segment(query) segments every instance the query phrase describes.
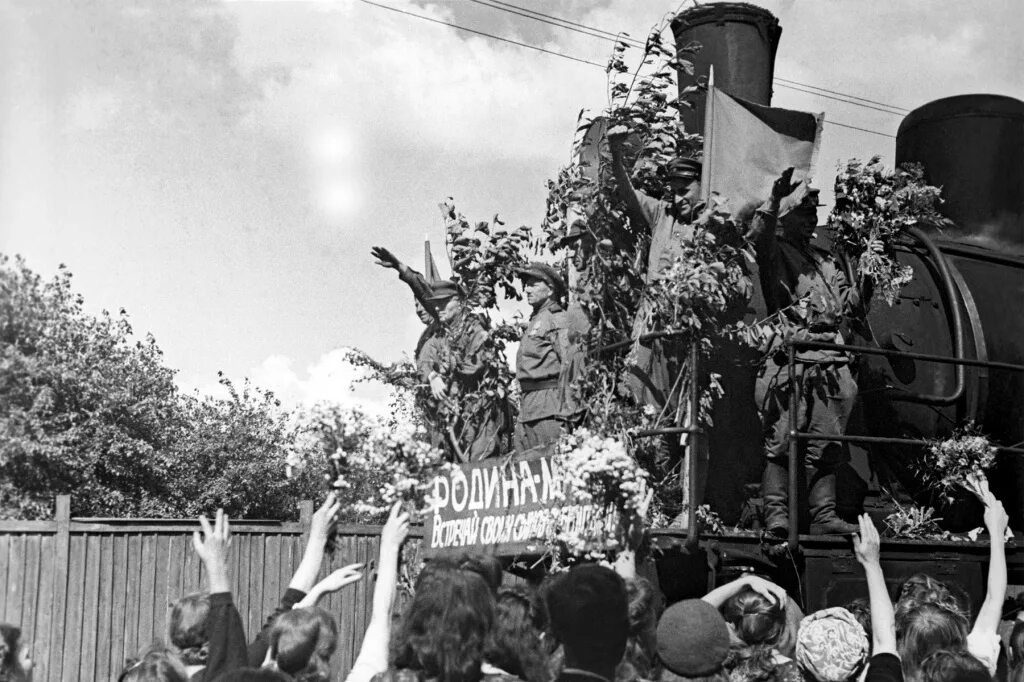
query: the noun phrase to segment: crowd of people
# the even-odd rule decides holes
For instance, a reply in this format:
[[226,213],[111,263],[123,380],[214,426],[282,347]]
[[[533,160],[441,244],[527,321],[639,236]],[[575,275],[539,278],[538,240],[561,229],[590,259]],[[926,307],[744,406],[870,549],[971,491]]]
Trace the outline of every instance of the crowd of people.
[[[864,571],[869,597],[847,606],[827,608],[805,616],[783,588],[752,573],[720,586],[699,599],[686,599],[663,608],[658,590],[636,573],[635,561],[618,561],[612,566],[588,562],[548,576],[538,585],[518,584],[502,587],[503,567],[494,557],[467,555],[456,560],[434,559],[422,566],[412,596],[400,614],[393,614],[401,550],[409,531],[409,516],[396,504],[383,527],[370,618],[359,652],[349,671],[331,670],[330,661],[340,639],[336,617],[317,604],[325,596],[362,578],[363,565],[347,565],[317,582],[332,522],[340,507],[333,494],[314,514],[305,553],[278,606],[259,633],[249,641],[234,602],[228,556],[231,535],[228,517],[219,511],[212,524],[203,516],[192,543],[206,570],[209,592],[184,596],[173,605],[167,645],[151,645],[121,671],[119,682],[347,681],[356,682],[633,682],[846,680],[935,682],[990,680],[1007,667],[1009,680],[1024,681],[1024,621],[1009,635],[1008,666],[999,666],[1003,646],[999,632],[1007,586],[1004,540],[1008,519],[1002,505],[982,482],[979,489],[991,546],[987,593],[972,621],[972,610],[957,587],[921,573],[906,580],[892,603],[880,561],[880,538],[869,516],[861,516],[853,550]],[[30,645],[16,626],[0,623],[0,680],[31,680]]]

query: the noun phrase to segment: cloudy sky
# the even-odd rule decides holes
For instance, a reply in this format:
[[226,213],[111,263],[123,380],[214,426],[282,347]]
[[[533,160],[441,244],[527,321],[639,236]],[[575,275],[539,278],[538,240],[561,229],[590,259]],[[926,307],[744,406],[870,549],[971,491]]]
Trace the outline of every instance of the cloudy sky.
[[[24,255],[33,269],[48,275],[65,262],[91,310],[127,308],[137,332],[153,332],[184,387],[208,388],[222,369],[231,378],[251,377],[291,401],[352,398],[338,348],[355,345],[384,360],[398,360],[414,343],[419,329],[406,288],[369,258],[370,246],[383,244],[418,264],[424,234],[440,244],[443,227],[435,204],[449,195],[470,219],[488,219],[498,212],[510,225],[538,225],[544,213],[545,180],[568,160],[577,112],[605,105],[606,80],[602,69],[456,30],[355,0],[312,2],[0,1],[0,251]],[[992,92],[1024,98],[1024,57],[1019,38],[1024,22],[1017,1],[764,0],[784,26],[775,75],[907,108],[953,94]],[[612,44],[465,0],[442,2],[378,1],[382,4],[604,64]],[[625,31],[640,39],[680,0],[515,0],[515,4],[609,31]],[[827,119],[894,135],[900,117],[776,87],[775,105],[826,113]],[[827,125],[819,163],[819,184],[827,188],[838,160],[877,153],[892,162],[894,139]],[[363,388],[357,398],[379,401],[381,392]]]

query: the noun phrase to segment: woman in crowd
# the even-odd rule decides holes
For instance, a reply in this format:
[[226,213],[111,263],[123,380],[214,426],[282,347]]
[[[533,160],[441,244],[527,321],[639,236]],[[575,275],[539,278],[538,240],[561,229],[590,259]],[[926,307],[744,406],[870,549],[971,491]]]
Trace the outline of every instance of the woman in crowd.
[[747,575],[714,590],[702,599],[720,609],[732,635],[732,651],[726,664],[731,680],[774,680],[790,682],[800,682],[802,678],[794,661],[780,653],[777,647],[786,630],[785,604],[789,601],[784,589],[773,583],[753,575]]
[[915,682],[928,682],[921,667],[925,659],[934,652],[966,650],[985,666],[990,676],[995,675],[1000,643],[997,631],[1001,619],[1007,584],[1007,572],[1005,554],[1005,534],[1009,520],[1002,504],[990,491],[986,479],[976,481],[979,497],[985,506],[984,519],[990,542],[990,557],[986,597],[969,632],[967,619],[943,595],[950,593],[933,585],[929,588],[941,599],[937,603],[922,601],[920,588],[912,588],[913,602],[897,609],[896,626],[899,652],[905,679]]
[[496,602],[494,623],[485,645],[482,672],[486,679],[496,680],[501,677],[525,680],[527,682],[548,682],[548,645],[551,639],[548,630],[547,612],[542,599],[534,588],[524,585],[517,585],[499,590]]
[[0,623],[0,682],[21,682],[29,680],[33,665],[28,646],[22,641],[20,628],[6,623]]
[[416,583],[415,593],[393,638],[390,665],[386,672],[374,677],[377,682],[399,682],[427,680],[442,682],[477,682],[481,676],[485,641],[494,621],[494,598],[487,584],[478,574],[449,565],[422,572]]

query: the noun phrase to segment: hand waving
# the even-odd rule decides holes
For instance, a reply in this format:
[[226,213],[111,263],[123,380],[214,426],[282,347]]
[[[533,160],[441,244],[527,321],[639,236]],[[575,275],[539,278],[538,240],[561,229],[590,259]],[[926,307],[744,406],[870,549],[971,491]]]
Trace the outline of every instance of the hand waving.
[[311,520],[310,526],[309,543],[318,542],[322,546],[325,544],[330,533],[330,529],[341,506],[335,493],[331,492],[327,497],[323,504],[314,513]]
[[341,589],[347,585],[358,581],[363,577],[362,570],[364,565],[360,563],[348,565],[334,571],[323,579],[317,585],[317,589],[320,594],[334,592]]
[[792,182],[792,178],[794,171],[794,167],[789,167],[782,173],[778,179],[774,182],[772,190],[772,199],[778,201],[792,193],[800,186],[801,182]]
[[218,509],[213,527],[204,515],[199,517],[200,525],[202,530],[193,532],[193,546],[197,554],[203,562],[209,575],[211,593],[224,592],[230,591],[229,581],[227,568],[228,564],[228,552],[230,545],[230,529],[228,517],[224,514],[223,509]]
[[371,248],[371,253],[376,260],[376,264],[386,268],[400,270],[402,265],[401,261],[396,257],[387,249],[383,247],[375,246]]
[[389,516],[383,528],[381,538],[381,550],[387,549],[397,553],[403,543],[407,537],[409,532],[409,514],[402,511],[402,502],[396,502],[392,507],[390,511]]
[[854,551],[859,562],[865,566],[878,564],[880,560],[880,536],[868,514],[861,514],[859,518],[860,530],[859,535],[854,537]]

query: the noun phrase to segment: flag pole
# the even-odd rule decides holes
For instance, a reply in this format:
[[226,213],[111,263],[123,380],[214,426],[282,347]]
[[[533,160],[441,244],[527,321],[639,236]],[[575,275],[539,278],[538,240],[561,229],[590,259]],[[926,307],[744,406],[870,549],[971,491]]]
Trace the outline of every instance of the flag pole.
[[701,188],[702,199],[706,204],[710,204],[711,192],[711,171],[713,148],[713,116],[714,102],[714,67],[712,63],[709,67],[708,88],[706,98],[703,137],[702,167]]

